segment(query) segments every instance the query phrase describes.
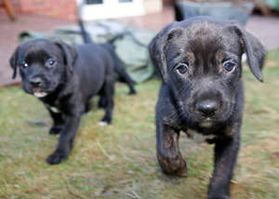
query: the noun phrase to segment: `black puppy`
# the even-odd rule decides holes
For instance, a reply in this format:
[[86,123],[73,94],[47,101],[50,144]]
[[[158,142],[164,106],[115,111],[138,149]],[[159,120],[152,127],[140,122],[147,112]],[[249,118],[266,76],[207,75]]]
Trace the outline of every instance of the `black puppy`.
[[229,198],[229,186],[238,153],[240,142],[240,131],[242,119],[243,103],[243,90],[241,56],[246,53],[250,70],[258,80],[262,81],[262,75],[261,70],[264,62],[265,52],[264,48],[256,38],[233,23],[217,21],[209,18],[199,17],[180,22],[176,22],[171,24],[162,30],[152,41],[150,45],[150,53],[153,61],[161,73],[163,80],[156,109],[157,147],[157,157],[163,173],[181,176],[186,175],[186,163],[183,159],[179,149],[179,132],[182,131],[191,136],[202,136],[209,143],[215,144],[214,171],[209,187],[208,198],[221,199]]
[[105,109],[105,114],[101,121],[102,125],[111,123],[114,104],[113,100],[114,90],[113,61],[109,53],[105,49],[93,44],[83,45],[74,47],[62,42],[54,42],[43,39],[37,39],[26,42],[18,47],[10,59],[10,64],[13,70],[13,78],[15,78],[17,73],[17,68],[19,68],[20,75],[23,81],[22,85],[25,92],[34,95],[42,101],[48,110],[54,122],[52,127],[49,132],[51,134],[60,134],[59,141],[56,149],[47,159],[48,164],[57,164],[66,159],[72,148],[74,140],[80,121],[81,115],[90,109],[90,98],[99,94],[104,100],[103,105]]

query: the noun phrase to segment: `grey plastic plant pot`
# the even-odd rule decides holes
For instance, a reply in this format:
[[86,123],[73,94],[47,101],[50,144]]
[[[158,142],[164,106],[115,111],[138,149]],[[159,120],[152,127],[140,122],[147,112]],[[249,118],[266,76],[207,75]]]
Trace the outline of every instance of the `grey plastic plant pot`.
[[202,3],[192,2],[182,0],[178,0],[176,3],[176,9],[178,9],[180,13],[182,18],[185,19],[192,17],[201,16],[210,16],[218,19],[225,20],[234,20],[238,22],[240,24],[244,26],[247,22],[251,13],[254,8],[254,3],[250,2],[244,2],[236,4],[234,4],[230,2],[206,2]]

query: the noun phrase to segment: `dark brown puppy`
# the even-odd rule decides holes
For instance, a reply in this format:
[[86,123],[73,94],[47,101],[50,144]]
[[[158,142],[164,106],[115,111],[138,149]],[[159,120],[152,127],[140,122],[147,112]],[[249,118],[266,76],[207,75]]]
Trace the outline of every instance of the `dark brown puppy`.
[[108,51],[100,46],[93,44],[87,44],[74,47],[62,42],[54,42],[44,39],[35,39],[27,42],[19,46],[15,51],[10,60],[10,64],[14,72],[14,78],[19,70],[22,81],[22,85],[25,92],[35,96],[44,103],[52,118],[54,123],[49,132],[51,134],[60,134],[59,141],[56,149],[47,159],[48,164],[58,164],[67,158],[72,148],[79,125],[82,114],[88,111],[90,107],[90,100],[93,96],[100,95],[103,100],[103,107],[105,110],[105,114],[101,121],[102,125],[111,123],[112,120],[114,88],[113,60]]
[[181,176],[186,174],[186,163],[183,159],[179,149],[179,134],[181,130],[191,136],[202,136],[209,143],[215,144],[214,169],[208,192],[208,198],[213,199],[227,199],[230,197],[229,190],[229,186],[233,173],[233,169],[235,165],[240,143],[240,131],[242,119],[243,105],[243,90],[241,56],[246,53],[250,70],[258,80],[262,81],[262,75],[261,70],[264,62],[265,50],[259,41],[253,36],[236,25],[232,23],[216,21],[209,18],[201,17],[173,23],[162,30],[153,40],[150,45],[150,54],[155,65],[161,73],[163,80],[156,109],[157,153],[158,160],[163,172],[167,174],[177,175]]

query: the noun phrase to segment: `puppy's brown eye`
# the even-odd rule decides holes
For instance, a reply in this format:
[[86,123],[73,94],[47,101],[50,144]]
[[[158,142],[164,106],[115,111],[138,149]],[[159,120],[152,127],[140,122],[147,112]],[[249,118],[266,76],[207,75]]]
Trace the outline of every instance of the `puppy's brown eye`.
[[47,66],[51,67],[55,65],[56,61],[53,59],[51,58],[47,60]]
[[20,67],[26,68],[29,67],[28,62],[27,64],[24,60],[20,65]]
[[54,65],[55,62],[56,61],[52,59],[48,61],[49,66],[50,65]]
[[176,68],[176,71],[181,74],[185,74],[188,70],[188,64],[186,63],[179,63]]
[[230,72],[234,70],[236,65],[236,63],[232,61],[225,61],[223,64],[223,68],[228,72]]

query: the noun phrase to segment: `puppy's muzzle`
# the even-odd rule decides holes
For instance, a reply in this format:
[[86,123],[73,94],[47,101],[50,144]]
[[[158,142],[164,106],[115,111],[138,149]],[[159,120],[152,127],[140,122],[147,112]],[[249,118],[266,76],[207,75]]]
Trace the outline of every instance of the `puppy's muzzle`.
[[45,90],[45,85],[44,85],[45,83],[42,77],[35,76],[30,78],[29,78],[28,82],[30,86],[29,92],[30,92],[35,96],[39,98],[45,97],[47,94]]
[[201,101],[196,104],[196,109],[199,113],[201,116],[206,117],[213,117],[216,113],[216,112],[218,109],[218,104],[216,100],[210,100],[209,99]]
[[38,77],[32,77],[34,78],[30,78],[29,81],[30,85],[34,88],[38,88],[42,87],[43,83],[43,82],[42,78]]
[[219,104],[218,100],[212,99],[205,99],[203,100],[199,100],[195,105],[195,111],[198,116],[199,120],[199,126],[203,127],[204,128],[210,128],[218,118],[218,113],[220,113],[220,102]]

